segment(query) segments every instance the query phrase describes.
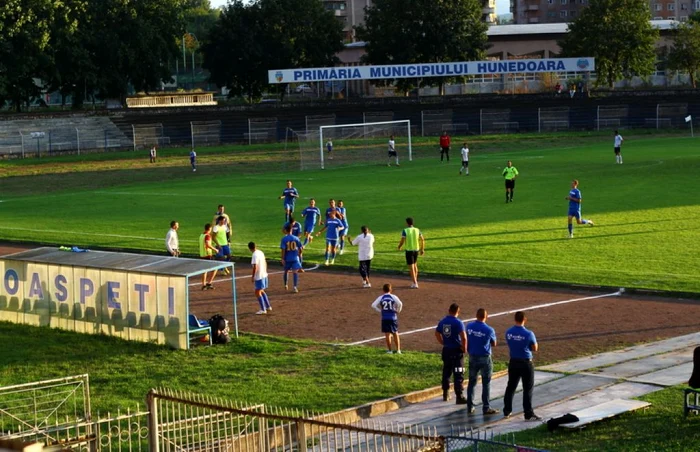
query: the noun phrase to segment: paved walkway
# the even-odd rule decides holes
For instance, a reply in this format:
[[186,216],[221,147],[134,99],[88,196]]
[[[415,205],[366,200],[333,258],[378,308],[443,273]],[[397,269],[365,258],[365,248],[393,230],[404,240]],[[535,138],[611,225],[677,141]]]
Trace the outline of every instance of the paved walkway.
[[[692,370],[693,349],[700,345],[700,332],[683,336],[545,366],[536,369],[533,402],[535,411],[545,421],[549,418],[580,410],[615,399],[632,399],[671,386],[687,382]],[[448,434],[455,429],[487,430],[496,434],[512,432],[537,427],[540,423],[526,422],[523,417],[521,392],[516,393],[513,405],[514,410],[510,419],[504,419],[501,413],[491,416],[482,416],[480,403],[481,387],[479,382],[475,392],[476,414],[468,415],[464,405],[459,406],[454,404],[454,393],[450,402],[443,402],[441,397],[410,405],[404,408],[372,418],[378,421],[435,426],[440,434]],[[492,379],[491,386],[492,407],[502,410],[507,376]]]

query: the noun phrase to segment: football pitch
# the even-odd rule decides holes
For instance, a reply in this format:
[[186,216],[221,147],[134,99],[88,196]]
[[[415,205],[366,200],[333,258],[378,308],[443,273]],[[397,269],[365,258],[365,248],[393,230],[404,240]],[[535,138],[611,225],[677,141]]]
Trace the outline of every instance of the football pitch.
[[[700,282],[697,278],[700,207],[695,194],[700,163],[700,149],[692,138],[654,138],[629,136],[623,146],[624,165],[615,165],[611,138],[590,143],[572,136],[558,147],[518,146],[505,142],[500,150],[482,152],[479,143],[471,145],[470,176],[460,176],[459,139],[454,137],[450,163],[440,162],[437,147],[417,144],[413,163],[403,158],[401,167],[373,164],[314,171],[274,170],[253,172],[228,166],[202,152],[198,172],[190,171],[184,150],[165,153],[163,161],[176,158],[181,164],[165,171],[157,165],[132,167],[129,160],[115,160],[109,171],[72,172],[62,175],[65,185],[48,182],[47,175],[31,175],[31,160],[1,164],[15,167],[28,165],[27,175],[0,180],[7,188],[0,191],[0,239],[18,241],[164,252],[164,238],[171,220],[179,220],[181,251],[194,256],[197,252],[197,240],[204,224],[211,221],[218,204],[224,204],[233,222],[233,255],[248,260],[247,242],[255,240],[270,259],[276,259],[284,216],[280,195],[287,179],[292,179],[301,196],[296,208],[299,213],[313,196],[323,212],[330,197],[345,201],[352,237],[359,233],[360,225],[368,225],[376,237],[375,270],[405,271],[405,261],[397,246],[406,216],[412,216],[426,238],[426,254],[420,261],[420,271],[435,274],[548,281],[693,292],[700,292]],[[580,180],[583,217],[595,220],[595,226],[576,226],[574,239],[569,239],[566,225],[567,197],[573,178]],[[519,171],[513,203],[506,204],[502,171],[509,158]],[[318,237],[305,252],[306,264],[323,262],[323,239]],[[345,255],[337,257],[335,265],[356,266],[357,256],[351,247]],[[26,190],[10,189],[22,185]]]

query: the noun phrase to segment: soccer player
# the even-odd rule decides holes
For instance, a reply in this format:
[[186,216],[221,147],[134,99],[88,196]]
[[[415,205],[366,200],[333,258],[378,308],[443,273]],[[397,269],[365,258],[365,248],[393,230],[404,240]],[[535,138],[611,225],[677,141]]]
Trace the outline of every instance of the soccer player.
[[349,225],[347,219],[346,209],[342,200],[339,200],[338,203],[337,214],[342,223],[344,228],[340,231],[339,244],[339,254],[342,255],[344,254],[344,250],[346,238],[346,234],[348,233],[349,229]]
[[302,211],[301,215],[304,219],[304,228],[303,230],[305,239],[303,245],[306,247],[308,243],[313,240],[313,235],[314,229],[317,223],[320,224],[321,222],[321,214],[320,210],[316,205],[315,199],[311,197],[310,201],[309,206]]
[[621,146],[624,140],[622,136],[619,134],[618,130],[615,130],[614,135],[615,133],[614,140],[614,151],[617,165],[618,164],[622,164],[623,162],[621,152]]
[[[330,216],[331,212],[335,213],[337,218],[338,216],[338,212],[335,200],[331,198],[329,201],[329,207],[326,209],[325,214],[325,219],[327,222],[330,218]],[[319,223],[323,225],[323,222]]]
[[511,161],[509,160],[507,164],[502,173],[505,179],[506,197],[506,203],[513,201],[513,193],[515,185],[515,180],[519,173],[517,169],[513,166]]
[[440,141],[441,155],[440,153],[441,159],[441,163],[443,160],[443,156],[446,157],[447,162],[449,162],[449,152],[451,143],[451,139],[447,132],[448,131],[444,131],[439,141]]
[[329,212],[329,216],[324,226],[316,235],[319,236],[325,229],[326,233],[326,244],[325,259],[324,266],[333,265],[336,254],[336,250],[340,231],[344,229],[344,227],[341,220],[336,218],[336,214],[335,209]]
[[383,295],[379,296],[371,305],[372,308],[381,314],[381,330],[385,335],[385,339],[387,347],[387,354],[392,354],[392,337],[395,344],[396,353],[401,355],[400,343],[398,331],[398,313],[401,312],[403,304],[399,298],[392,294],[392,285],[387,283],[383,287]]
[[285,211],[285,221],[289,221],[289,218],[294,211],[295,204],[295,200],[299,197],[298,191],[292,185],[292,180],[287,180],[286,184],[286,188],[283,190],[282,195],[277,199],[284,199],[284,203],[283,203]]
[[189,156],[190,162],[192,169],[193,172],[196,172],[196,163],[197,155],[194,149],[194,148],[190,150]]
[[[371,288],[371,284],[369,279],[371,264],[374,254],[374,245],[375,239],[369,228],[363,225],[361,228],[362,234],[358,235],[351,242],[352,245],[359,247],[358,251],[359,271],[363,281],[363,288]],[[346,239],[350,240],[349,235]]]
[[155,144],[150,150],[150,163],[156,163],[156,158],[157,150]]
[[405,244],[405,250],[406,262],[409,267],[409,271],[412,281],[410,288],[415,289],[419,288],[417,281],[418,273],[418,267],[417,262],[419,253],[421,256],[424,254],[425,242],[424,238],[419,229],[414,226],[414,221],[412,217],[408,217],[406,220],[407,227],[403,230],[401,239],[398,245],[399,252]]
[[226,234],[227,240],[230,244],[232,228],[231,221],[229,215],[225,213],[225,205],[218,205],[217,211],[214,216],[212,222],[213,224],[217,224],[218,217],[224,217],[224,224],[226,228]]
[[263,315],[272,310],[268,297],[265,290],[268,286],[268,281],[267,264],[264,253],[256,248],[256,244],[253,242],[249,242],[248,247],[252,254],[251,264],[252,266],[252,272],[251,279],[254,285],[255,296],[259,303],[260,309],[256,314],[259,315]]
[[[204,230],[199,239],[199,255],[201,259],[210,260],[213,258],[214,254],[219,251],[212,245],[211,230],[212,229],[211,224],[208,223],[204,225]],[[202,274],[202,290],[210,290],[214,289],[212,284],[216,275],[216,271],[213,271],[209,283],[206,282],[207,278],[207,273]]]
[[289,221],[284,224],[282,229],[282,233],[286,235],[286,230],[289,226],[291,228],[292,234],[298,238],[300,238],[302,233],[302,228],[300,223],[296,221],[294,217],[290,215],[289,220]]
[[462,165],[459,172],[461,176],[463,169],[468,177],[469,173],[469,169],[468,167],[469,161],[469,149],[467,145],[467,143],[464,143],[462,148],[461,151]]
[[[223,216],[217,218],[216,224],[212,230],[214,243],[216,244],[218,251],[215,259],[230,261],[231,259],[231,254],[230,245],[227,238],[226,229],[224,222],[225,220]],[[223,272],[228,275],[230,272],[227,267]]]
[[388,161],[387,166],[391,166],[391,158],[393,157],[395,158],[396,166],[400,166],[399,163],[399,159],[398,154],[395,147],[395,142],[394,137],[392,134],[388,142]]
[[588,224],[592,226],[594,225],[593,220],[581,219],[581,200],[582,202],[581,194],[578,188],[579,180],[573,180],[572,183],[570,193],[565,199],[569,201],[568,220],[568,224],[569,238],[573,238],[573,228],[572,219],[576,217],[577,224]]
[[298,237],[292,235],[291,227],[288,226],[285,231],[286,235],[282,239],[280,244],[281,254],[281,259],[284,269],[283,279],[286,291],[288,288],[288,273],[290,270],[293,274],[293,292],[298,293],[298,272],[304,272],[300,259],[303,251],[303,246]]
[[330,137],[326,143],[326,147],[328,155],[328,158],[332,160],[333,159],[332,155],[333,147],[332,139],[331,141]]

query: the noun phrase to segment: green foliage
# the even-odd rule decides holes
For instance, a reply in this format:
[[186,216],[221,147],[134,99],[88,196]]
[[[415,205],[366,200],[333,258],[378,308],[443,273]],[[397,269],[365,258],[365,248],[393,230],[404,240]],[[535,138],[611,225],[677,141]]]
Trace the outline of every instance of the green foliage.
[[696,88],[696,74],[700,67],[700,22],[691,21],[678,25],[674,31],[673,45],[668,56],[668,67],[672,70],[687,72],[690,76],[692,88]]
[[655,46],[659,33],[649,22],[650,12],[647,0],[591,0],[589,6],[583,10],[578,18],[569,24],[569,31],[561,42],[562,56],[571,57],[593,56],[596,60],[597,84],[606,84],[612,89],[616,81],[636,75],[642,76],[651,74],[655,68],[656,55]]
[[[487,45],[486,24],[481,20],[482,14],[481,2],[474,0],[419,0],[407,2],[402,0],[377,0],[367,9],[364,26],[359,26],[356,31],[358,39],[366,42],[366,54],[363,58],[364,62],[377,65],[392,64],[426,63],[479,60],[483,59]],[[407,90],[416,85],[428,86],[446,83],[449,79],[441,78],[426,78],[419,80],[402,79],[398,84],[401,89]]]
[[[232,95],[246,95],[250,100],[261,97],[268,84],[267,71],[273,68],[281,69],[301,67],[332,66],[337,62],[336,53],[343,49],[343,35],[341,23],[316,0],[262,0],[250,4],[237,0],[228,4],[221,14],[219,20],[212,30],[208,41],[203,50],[205,55],[203,66],[211,72],[211,80],[219,86],[225,86],[230,89]],[[283,96],[284,90],[282,85],[279,91]]]

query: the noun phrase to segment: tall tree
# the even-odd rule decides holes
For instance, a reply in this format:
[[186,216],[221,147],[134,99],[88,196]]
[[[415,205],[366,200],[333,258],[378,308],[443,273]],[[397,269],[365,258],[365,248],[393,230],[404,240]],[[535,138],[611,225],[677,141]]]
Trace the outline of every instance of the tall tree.
[[[250,99],[259,98],[268,85],[267,70],[302,67],[331,66],[337,63],[336,53],[343,49],[342,24],[317,0],[263,0],[250,4],[237,0],[227,4],[204,47],[204,67],[210,71],[212,82],[230,89],[232,95],[245,95]],[[283,86],[279,92],[282,97],[284,93]]]
[[[486,32],[488,27],[482,20],[482,9],[481,2],[474,0],[416,0],[408,2],[403,0],[375,0],[372,6],[366,10],[365,25],[357,27],[356,32],[358,39],[367,41],[364,61],[370,64],[402,64],[479,60],[484,58],[488,46]],[[428,78],[420,81],[419,86],[441,84],[449,80],[442,78],[432,79]],[[404,89],[408,89],[417,82],[403,79],[397,84]]]
[[673,44],[668,56],[668,67],[672,70],[683,71],[689,74],[692,86],[696,88],[696,75],[700,67],[700,23],[693,21],[679,24],[674,31]]
[[647,0],[590,0],[589,6],[583,10],[578,18],[569,24],[568,33],[559,44],[562,50],[562,56],[571,57],[591,56],[595,58],[597,78],[596,85],[605,84],[612,89],[616,80],[634,75],[650,75],[655,69],[656,55],[655,46],[659,33],[649,22],[650,14]]

